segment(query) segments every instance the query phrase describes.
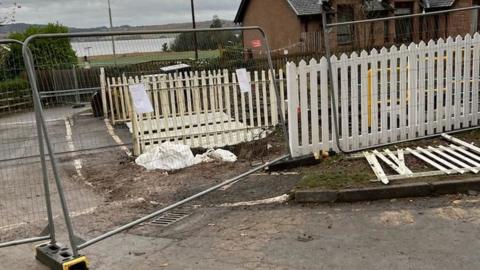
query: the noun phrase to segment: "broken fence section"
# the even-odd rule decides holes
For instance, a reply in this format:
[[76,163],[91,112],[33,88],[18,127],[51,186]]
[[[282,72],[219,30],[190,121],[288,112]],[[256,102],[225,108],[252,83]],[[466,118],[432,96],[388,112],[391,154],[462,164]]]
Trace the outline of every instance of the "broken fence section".
[[[480,148],[476,146],[446,134],[442,134],[442,137],[452,143],[446,146],[442,145],[434,146],[399,149],[394,153],[388,149],[381,151],[374,150],[372,151],[364,151],[364,155],[370,165],[378,180],[385,184],[389,184],[390,181],[394,180],[433,176],[459,174],[471,173],[478,174],[480,171]],[[428,171],[415,172],[405,164],[404,154],[410,154],[436,170]],[[383,168],[381,163],[386,164],[389,168],[398,174],[393,175],[388,175]]]

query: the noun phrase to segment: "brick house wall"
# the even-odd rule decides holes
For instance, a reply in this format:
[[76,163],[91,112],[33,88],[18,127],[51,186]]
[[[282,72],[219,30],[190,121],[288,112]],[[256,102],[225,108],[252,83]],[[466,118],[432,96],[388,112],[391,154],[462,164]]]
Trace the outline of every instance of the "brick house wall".
[[[243,21],[243,26],[261,26],[267,35],[271,49],[278,49],[291,44],[299,42],[300,34],[302,31],[301,22],[286,1],[282,0],[252,0],[247,7]],[[260,39],[261,41],[261,36],[256,31],[246,31],[244,34],[244,40],[245,48],[252,48],[251,44],[251,40]]]
[[[473,28],[472,11],[465,11],[442,15],[411,18],[408,23],[393,20],[371,23],[357,24],[351,28],[354,37],[351,42],[338,43],[338,27],[334,27],[329,35],[331,49],[335,51],[350,51],[354,49],[390,46],[396,43],[418,42],[422,40],[427,41],[431,39],[444,38],[449,36],[464,35],[480,29]],[[321,16],[317,15],[303,16],[297,16],[286,0],[251,0],[245,12],[242,24],[246,26],[258,25],[264,29],[270,40],[271,50],[287,48],[291,52],[304,50],[319,51],[323,48],[321,27]],[[331,6],[337,13],[331,17],[334,22],[338,21],[338,12],[343,7],[350,7],[353,11],[353,20],[366,19],[362,6],[363,0],[330,0]],[[397,9],[409,9],[412,14],[424,12],[419,0],[391,0],[390,4],[395,10],[383,11],[379,17],[394,16]],[[468,7],[474,4],[480,4],[480,0],[456,0],[452,8]],[[410,24],[411,33],[402,37],[398,32],[398,23]],[[245,46],[250,47],[249,40],[254,38],[245,34]],[[298,44],[303,42],[303,47],[290,48],[294,44]]]

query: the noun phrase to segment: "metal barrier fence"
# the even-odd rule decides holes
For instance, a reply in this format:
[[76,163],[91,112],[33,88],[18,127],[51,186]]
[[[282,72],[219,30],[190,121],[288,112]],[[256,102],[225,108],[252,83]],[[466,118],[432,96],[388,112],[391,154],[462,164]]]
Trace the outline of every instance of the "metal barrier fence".
[[1,186],[0,193],[0,247],[2,247],[51,239],[51,241],[55,241],[55,232],[53,228],[53,217],[54,213],[51,207],[50,188],[50,182],[46,173],[48,169],[39,157],[43,156],[45,152],[42,141],[43,135],[41,125],[37,124],[38,114],[29,111],[32,105],[29,82],[24,79],[25,71],[23,67],[22,58],[15,57],[11,52],[21,50],[23,43],[15,40],[0,40],[1,65],[0,96],[5,97],[9,100],[7,113],[0,114],[0,182]]
[[[478,127],[479,56],[477,19],[480,6],[427,13],[355,21],[327,23],[329,15],[323,12],[324,32],[324,45],[327,57],[309,63],[290,64],[287,73],[289,108],[289,130],[292,155],[297,156],[331,149],[345,153],[437,135],[441,133]],[[385,38],[384,42],[368,43],[363,32],[378,24],[385,25]],[[340,44],[347,33],[351,44]],[[390,47],[377,48],[376,44],[395,44]],[[432,29],[431,22],[437,22],[437,27]],[[430,26],[421,28],[420,21]],[[454,18],[455,23],[446,24]]]
[[[282,159],[288,157],[285,138],[286,134],[281,108],[286,108],[278,89],[279,74],[274,73],[267,39],[259,27],[237,27],[188,30],[118,32],[100,33],[46,34],[32,36],[25,41],[23,52],[34,95],[38,101],[37,113],[43,125],[51,170],[58,192],[60,205],[63,212],[73,256],[78,258],[78,251],[115,234],[147,221],[158,215],[241,179]],[[134,115],[134,121],[161,124],[165,116],[184,121],[198,104],[195,91],[184,91],[188,86],[184,74],[202,74],[203,70],[220,70],[226,74],[236,73],[237,84],[226,84],[221,87],[224,93],[231,93],[232,100],[229,106],[224,95],[219,95],[219,85],[208,83],[197,87],[217,89],[208,93],[200,91],[202,113],[209,113],[216,108],[240,124],[247,125],[246,130],[259,128],[243,122],[255,118],[266,132],[255,141],[230,147],[242,162],[233,167],[225,163],[201,164],[193,168],[196,177],[188,177],[189,170],[166,174],[162,171],[145,171],[133,162],[128,146],[135,136],[144,134],[131,134],[126,124],[118,123],[114,127],[108,119],[99,119],[98,116],[116,114],[119,107],[114,107],[100,90],[92,96],[90,105],[83,107],[58,107],[68,98],[56,93],[54,102],[48,96],[40,100],[37,72],[71,66],[72,61],[85,68],[96,66],[103,68],[104,72],[98,74],[101,86],[107,87],[106,78],[119,77],[132,79],[119,94],[123,93],[126,108],[130,107],[130,115]],[[152,104],[152,110],[142,115],[144,107],[137,105],[137,94],[153,92],[158,85],[164,83],[151,80],[156,76],[165,76],[176,82],[165,85],[165,91],[141,101]],[[174,194],[162,191],[180,180],[190,188],[185,199],[176,203]],[[76,54],[62,54],[53,44],[61,44],[67,48],[75,44],[90,47],[88,57]],[[249,100],[249,110],[235,115],[236,109],[232,106],[234,95],[242,102]],[[246,35],[257,38],[253,48],[246,48],[244,39]],[[113,54],[111,39],[118,42],[120,54]],[[252,84],[247,75],[251,73],[262,77]],[[197,185],[201,186],[212,185],[209,189],[199,193]],[[167,105],[162,100],[167,93],[171,102]],[[200,142],[197,146],[207,148],[212,145]],[[173,67],[160,65],[165,62],[176,63]],[[56,123],[62,122],[64,130],[57,129]],[[176,83],[183,78],[180,92]],[[153,44],[161,42],[161,52]],[[129,219],[134,221],[114,229],[118,224],[125,224]],[[82,241],[80,237],[95,237],[90,240]],[[186,58],[191,58],[187,65],[181,61]],[[219,184],[215,179],[229,179]],[[262,166],[251,167],[259,161]],[[262,97],[255,91],[262,89]],[[159,133],[158,138],[162,141],[163,135]],[[146,201],[149,207],[143,208]]]

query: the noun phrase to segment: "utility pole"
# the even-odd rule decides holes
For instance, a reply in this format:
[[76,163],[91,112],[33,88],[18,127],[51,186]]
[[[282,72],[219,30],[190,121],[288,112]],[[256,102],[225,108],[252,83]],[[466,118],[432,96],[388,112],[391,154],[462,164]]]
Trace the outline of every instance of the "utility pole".
[[[192,23],[193,29],[196,29],[195,13],[194,9],[194,0],[191,0],[191,5],[192,19]],[[194,32],[194,44],[195,56],[195,60],[198,60],[198,47],[197,34],[198,33]]]
[[[109,17],[110,27],[110,31],[113,31],[113,27],[112,16],[110,0],[108,0],[108,7]],[[111,38],[112,44],[112,48],[114,60],[114,64],[115,66],[117,65],[116,52],[114,37],[113,35]]]

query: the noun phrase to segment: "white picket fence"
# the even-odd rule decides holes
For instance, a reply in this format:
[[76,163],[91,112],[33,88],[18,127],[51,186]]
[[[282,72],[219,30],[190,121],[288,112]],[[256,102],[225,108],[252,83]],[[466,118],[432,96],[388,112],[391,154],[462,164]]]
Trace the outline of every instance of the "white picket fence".
[[[273,84],[273,78],[271,72],[259,71],[248,73],[253,91],[246,93],[242,93],[239,88],[236,75],[225,70],[213,71],[191,72],[175,75],[168,75],[162,74],[137,77],[106,78],[104,95],[107,102],[104,107],[110,106],[109,116],[113,123],[126,122],[133,134],[134,152],[137,155],[143,152],[147,146],[168,141],[181,143],[196,147],[219,147],[262,138],[266,136],[269,129],[279,123],[277,101]],[[148,94],[154,109],[153,113],[137,115],[131,103],[128,87],[131,82],[141,82],[146,84]],[[280,99],[285,100],[284,72],[280,70],[273,75],[278,74],[279,80]],[[281,102],[281,109],[285,116],[285,102]]]
[[[331,58],[333,77],[333,88],[337,102],[339,137],[342,149],[351,150],[393,142],[421,137],[432,134],[478,125],[479,104],[480,36],[477,32],[472,39],[471,35],[429,42],[391,48],[351,54]],[[332,108],[328,91],[328,70],[326,58],[322,58],[319,62],[313,59],[307,64],[304,60],[297,65],[291,63],[287,64],[288,121],[291,153],[294,157],[324,151],[337,150],[333,129]]]

